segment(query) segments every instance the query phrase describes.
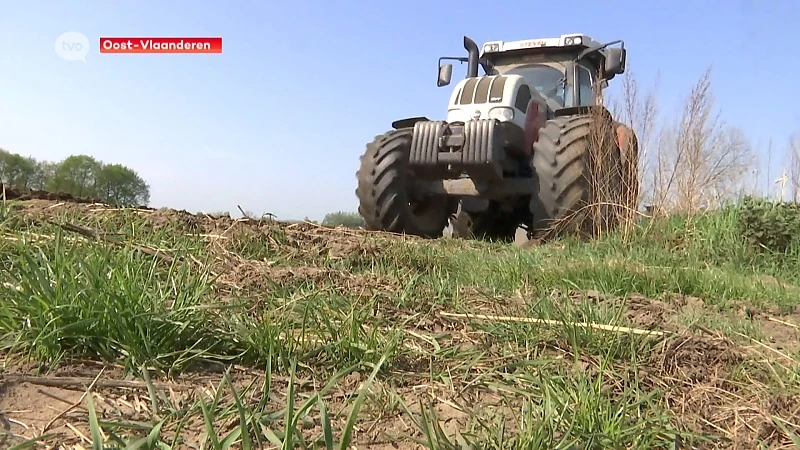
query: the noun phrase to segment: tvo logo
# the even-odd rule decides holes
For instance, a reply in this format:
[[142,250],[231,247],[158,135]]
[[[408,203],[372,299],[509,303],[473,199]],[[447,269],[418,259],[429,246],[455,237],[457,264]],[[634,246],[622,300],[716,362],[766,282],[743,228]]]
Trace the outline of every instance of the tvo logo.
[[56,38],[54,47],[57,55],[61,58],[68,61],[81,61],[86,62],[86,57],[89,51],[90,47],[89,41],[87,37],[81,33],[77,32],[66,32]]

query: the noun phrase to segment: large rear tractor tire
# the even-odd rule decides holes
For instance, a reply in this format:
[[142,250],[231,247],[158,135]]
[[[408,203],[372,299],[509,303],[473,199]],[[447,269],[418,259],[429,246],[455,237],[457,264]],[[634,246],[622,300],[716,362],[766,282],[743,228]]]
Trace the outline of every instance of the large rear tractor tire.
[[639,176],[639,146],[638,139],[634,131],[630,127],[618,122],[614,122],[614,125],[620,150],[622,170],[622,203],[627,210],[626,217],[633,219],[639,208],[640,189]]
[[360,167],[356,174],[358,182],[356,193],[359,200],[358,212],[363,218],[367,229],[420,236],[426,238],[436,238],[441,237],[449,219],[447,197],[439,196],[430,196],[423,198],[415,198],[410,189],[413,179],[408,166],[408,161],[413,129],[402,129],[390,131],[367,144],[365,153],[361,156]]
[[455,215],[452,225],[453,238],[476,239],[495,241],[507,243],[514,242],[518,224],[510,221],[502,215],[500,211],[497,211],[496,204],[490,204],[489,209],[484,212],[470,212],[459,209]]
[[534,236],[539,237],[577,233],[583,235],[596,236],[614,229],[618,222],[615,211],[620,199],[621,187],[620,154],[612,123],[604,118],[591,115],[560,116],[549,120],[542,129],[533,149],[532,163],[539,188],[538,193],[531,196],[530,209],[533,216],[532,231]]

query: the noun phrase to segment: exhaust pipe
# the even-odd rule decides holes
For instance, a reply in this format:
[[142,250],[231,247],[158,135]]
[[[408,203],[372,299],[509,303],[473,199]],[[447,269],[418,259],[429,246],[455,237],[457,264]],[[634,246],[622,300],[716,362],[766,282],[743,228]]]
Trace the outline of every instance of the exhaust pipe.
[[466,36],[464,36],[464,47],[468,52],[469,57],[468,60],[468,68],[467,77],[478,77],[479,51],[477,44],[473,40]]

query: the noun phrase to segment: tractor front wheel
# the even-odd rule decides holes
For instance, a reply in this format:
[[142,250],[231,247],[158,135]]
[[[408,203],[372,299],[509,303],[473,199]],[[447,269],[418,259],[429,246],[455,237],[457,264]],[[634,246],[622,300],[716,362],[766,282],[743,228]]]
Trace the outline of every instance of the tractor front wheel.
[[360,167],[356,174],[358,183],[356,194],[359,200],[358,213],[363,217],[367,230],[384,231],[421,236],[425,238],[440,238],[448,223],[449,215],[447,198],[442,196],[432,196],[420,197],[414,196],[410,188],[413,181],[413,175],[408,168],[408,161],[413,129],[401,129],[391,131],[378,137],[366,146],[366,151],[361,157]]

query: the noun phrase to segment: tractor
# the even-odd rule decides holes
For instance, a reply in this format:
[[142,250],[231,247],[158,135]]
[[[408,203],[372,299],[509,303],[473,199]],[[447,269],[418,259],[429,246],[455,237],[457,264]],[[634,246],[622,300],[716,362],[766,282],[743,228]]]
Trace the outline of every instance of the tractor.
[[[367,229],[438,238],[451,223],[453,236],[513,241],[519,228],[525,229],[528,238],[569,231],[591,232],[615,227],[619,210],[635,211],[638,195],[638,142],[631,128],[616,121],[603,105],[601,92],[612,78],[625,72],[626,54],[623,40],[601,43],[584,34],[568,34],[555,38],[486,42],[481,49],[466,35],[463,42],[468,57],[439,57],[437,87],[450,85],[454,64],[442,62],[449,60],[467,64],[467,76],[452,89],[445,121],[416,117],[394,121],[391,129],[367,144],[356,175],[359,210]],[[590,205],[606,205],[593,214]]]

